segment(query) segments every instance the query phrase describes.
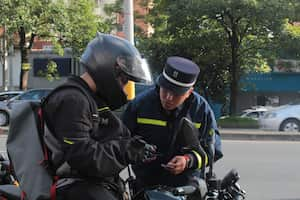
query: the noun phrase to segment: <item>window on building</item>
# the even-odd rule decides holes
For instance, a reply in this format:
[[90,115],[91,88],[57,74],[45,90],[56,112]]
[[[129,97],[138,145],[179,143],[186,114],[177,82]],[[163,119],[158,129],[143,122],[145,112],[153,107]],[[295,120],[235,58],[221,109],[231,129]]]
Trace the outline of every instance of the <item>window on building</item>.
[[257,101],[257,105],[260,106],[279,106],[279,96],[271,96],[259,95],[259,97],[258,95],[256,99]]
[[57,67],[57,71],[58,75],[62,77],[65,76],[69,76],[71,73],[72,58],[54,58],[50,59],[46,58],[35,58],[33,61],[33,68],[34,76],[39,77],[41,77],[43,73],[47,72],[47,66],[49,62],[49,61],[53,61],[56,63]]
[[265,106],[266,104],[267,98],[263,95],[259,95],[261,96],[257,96],[257,105],[260,106]]

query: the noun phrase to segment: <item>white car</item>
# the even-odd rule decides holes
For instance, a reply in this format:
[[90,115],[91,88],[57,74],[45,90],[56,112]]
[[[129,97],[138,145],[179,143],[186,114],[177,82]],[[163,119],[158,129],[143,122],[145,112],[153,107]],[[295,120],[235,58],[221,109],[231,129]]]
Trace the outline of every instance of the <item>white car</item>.
[[269,110],[265,107],[256,107],[258,108],[254,108],[243,110],[243,111],[240,115],[240,117],[246,117],[258,120],[260,118],[264,115],[264,113],[268,111]]
[[299,132],[300,130],[300,104],[296,105],[287,105],[281,106],[275,109],[267,111],[262,118],[259,119],[259,124],[261,128],[266,130],[283,131],[288,131]]
[[24,92],[22,91],[2,91],[4,92],[0,92],[0,101],[6,101]]

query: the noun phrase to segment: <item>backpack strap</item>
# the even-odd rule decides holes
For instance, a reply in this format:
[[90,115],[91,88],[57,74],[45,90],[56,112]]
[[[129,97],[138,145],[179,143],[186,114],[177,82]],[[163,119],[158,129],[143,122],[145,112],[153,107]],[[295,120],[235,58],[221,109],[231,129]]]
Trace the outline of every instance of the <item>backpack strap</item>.
[[53,181],[53,183],[50,190],[50,199],[52,200],[56,200],[56,194],[57,182],[59,179],[59,177],[58,176],[54,176]]
[[[44,141],[43,140],[42,135],[40,139],[41,140],[44,156],[44,161],[43,159],[40,163],[41,165],[45,165],[47,167],[49,160],[49,155],[48,150]],[[44,129],[45,131],[44,124],[45,123],[44,120],[43,115],[42,108],[40,107],[37,112],[38,112],[39,126],[38,128],[40,129],[40,134],[41,132],[43,136],[44,134]]]
[[26,194],[23,190],[21,193],[21,200],[25,200],[26,198]]

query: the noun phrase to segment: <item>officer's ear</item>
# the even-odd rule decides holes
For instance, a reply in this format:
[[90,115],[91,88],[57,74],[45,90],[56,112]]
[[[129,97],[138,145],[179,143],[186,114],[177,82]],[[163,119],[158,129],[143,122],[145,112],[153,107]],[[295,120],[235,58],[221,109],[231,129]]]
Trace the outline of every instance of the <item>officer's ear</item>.
[[192,93],[194,89],[194,87],[191,87],[186,93],[186,98],[188,98]]

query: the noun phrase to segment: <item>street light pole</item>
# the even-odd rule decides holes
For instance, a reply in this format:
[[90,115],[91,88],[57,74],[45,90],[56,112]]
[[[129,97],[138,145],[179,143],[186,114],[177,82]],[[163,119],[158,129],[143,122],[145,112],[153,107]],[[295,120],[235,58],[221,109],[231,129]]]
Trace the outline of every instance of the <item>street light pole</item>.
[[3,64],[2,69],[2,82],[3,90],[6,91],[8,90],[8,71],[7,58],[8,52],[7,54],[7,49],[6,32],[6,28],[4,24],[3,29],[3,38],[2,45],[3,51],[2,49],[3,54],[1,55],[3,56],[2,61],[3,61],[2,64]]
[[[130,43],[134,45],[134,23],[133,10],[134,12],[133,5],[133,0],[124,0],[124,29],[125,37]],[[125,90],[127,94],[127,99],[130,100],[134,99],[135,95],[135,86],[134,82],[130,81],[129,81],[127,85],[125,86]]]
[[134,45],[134,25],[133,8],[133,0],[124,0],[124,29],[125,37],[130,43]]
[[[130,43],[134,45],[134,26],[133,7],[133,0],[124,0],[124,31],[125,37]],[[135,85],[133,81],[130,81],[126,84],[125,89],[127,95],[127,99],[130,100],[134,99],[135,95]],[[133,178],[134,180],[135,175],[132,169],[132,167],[130,164],[128,167],[124,169],[121,173],[123,173],[127,174],[128,181]],[[125,185],[126,191],[128,191],[128,199],[131,200],[132,200],[131,195],[129,184],[129,182],[127,182]]]

